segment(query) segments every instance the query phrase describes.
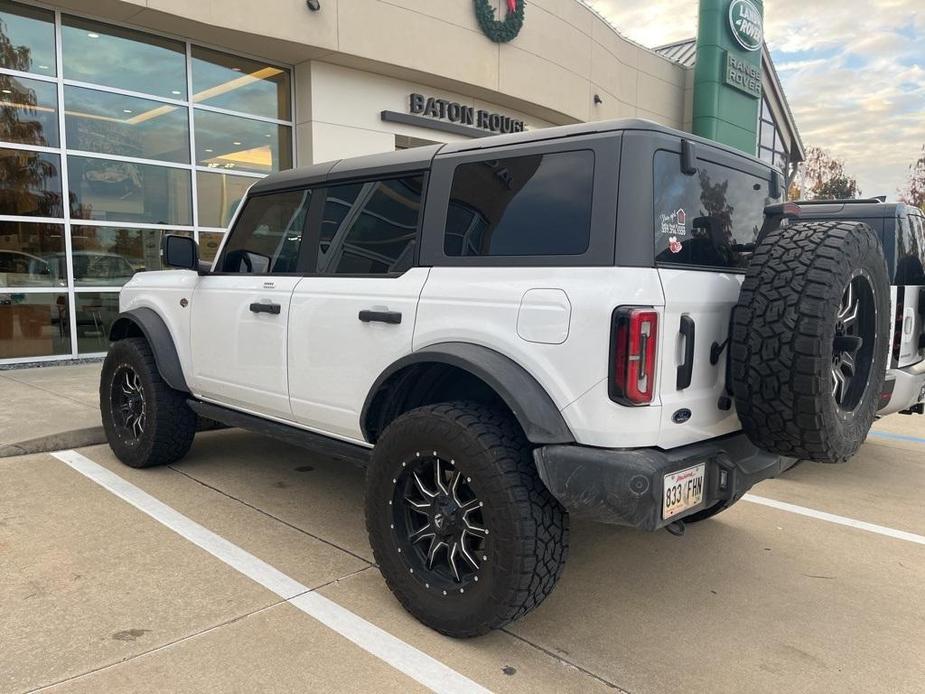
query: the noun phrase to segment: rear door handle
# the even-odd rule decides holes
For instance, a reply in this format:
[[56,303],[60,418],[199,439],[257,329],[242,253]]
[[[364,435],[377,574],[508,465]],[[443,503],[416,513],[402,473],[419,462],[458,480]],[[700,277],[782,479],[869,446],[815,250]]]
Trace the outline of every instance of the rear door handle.
[[402,316],[401,312],[394,311],[366,310],[361,310],[358,315],[359,320],[363,322],[380,322],[390,324],[400,324],[402,320]]
[[695,326],[695,321],[687,314],[681,316],[679,333],[685,338],[684,357],[682,363],[677,368],[677,390],[683,390],[690,386],[692,379],[694,354]]
[[249,310],[254,313],[265,313],[275,315],[279,315],[281,312],[281,308],[280,304],[274,303],[264,303],[256,302],[249,305]]

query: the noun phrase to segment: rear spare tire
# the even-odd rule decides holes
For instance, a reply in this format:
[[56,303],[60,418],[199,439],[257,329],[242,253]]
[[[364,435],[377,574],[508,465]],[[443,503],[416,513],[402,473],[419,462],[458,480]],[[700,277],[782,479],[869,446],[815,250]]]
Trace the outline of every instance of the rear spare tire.
[[852,456],[865,439],[876,414],[885,374],[890,322],[890,286],[883,251],[875,232],[866,224],[850,221],[800,222],[768,233],[758,246],[750,262],[733,318],[731,341],[731,379],[736,406],[744,431],[758,447],[778,454],[822,462],[844,462]]

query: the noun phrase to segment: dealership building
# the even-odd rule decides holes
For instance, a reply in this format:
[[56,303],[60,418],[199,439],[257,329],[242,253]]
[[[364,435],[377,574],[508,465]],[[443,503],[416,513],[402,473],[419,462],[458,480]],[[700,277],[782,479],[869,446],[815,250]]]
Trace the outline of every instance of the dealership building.
[[788,175],[803,157],[803,146],[760,31],[760,0],[702,0],[698,38],[654,49],[638,46],[579,0],[431,0],[198,0],[69,0],[48,4],[0,0],[0,364],[94,356],[106,351],[108,328],[118,310],[118,290],[135,272],[160,268],[159,243],[165,232],[195,236],[203,258],[213,258],[240,199],[253,181],[271,172],[327,160],[556,125],[625,117],[643,118],[726,142],[766,159]]

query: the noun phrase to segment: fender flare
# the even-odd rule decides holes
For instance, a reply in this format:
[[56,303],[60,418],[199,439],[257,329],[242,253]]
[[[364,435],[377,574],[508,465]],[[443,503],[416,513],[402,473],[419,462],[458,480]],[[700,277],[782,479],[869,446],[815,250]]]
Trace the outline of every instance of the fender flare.
[[371,440],[366,420],[370,409],[382,387],[390,377],[410,365],[424,363],[441,363],[461,369],[481,380],[503,400],[515,416],[529,441],[535,444],[556,444],[573,443],[575,439],[560,411],[546,391],[532,375],[510,358],[490,348],[469,343],[447,342],[428,346],[399,359],[387,368],[375,381],[368,394],[360,415],[361,427],[366,441]]
[[139,307],[119,314],[111,327],[109,337],[112,342],[125,338],[130,334],[131,326],[137,327],[147,341],[153,353],[159,374],[170,387],[179,391],[189,393],[190,390],[185,380],[177,350],[169,329],[164,321],[158,313],[148,307]]

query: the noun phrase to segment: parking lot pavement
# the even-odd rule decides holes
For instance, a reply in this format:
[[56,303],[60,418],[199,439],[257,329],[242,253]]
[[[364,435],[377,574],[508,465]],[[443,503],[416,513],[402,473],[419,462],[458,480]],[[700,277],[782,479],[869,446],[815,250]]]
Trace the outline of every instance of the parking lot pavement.
[[[123,467],[104,446],[82,449],[81,454],[272,567],[464,678],[495,691],[735,692],[920,692],[925,670],[925,545],[743,501],[715,519],[689,527],[684,538],[574,522],[571,555],[560,586],[542,607],[506,629],[474,640],[452,641],[421,626],[400,608],[373,567],[362,518],[363,471],[248,433],[234,430],[200,434],[188,458],[173,467],[140,471]],[[0,459],[0,691],[19,692],[53,684],[62,691],[267,691],[420,690],[422,683],[298,609],[50,455]],[[925,442],[872,438],[852,463],[839,466],[803,464],[752,491],[757,495],[923,535],[919,496],[925,485]]]

